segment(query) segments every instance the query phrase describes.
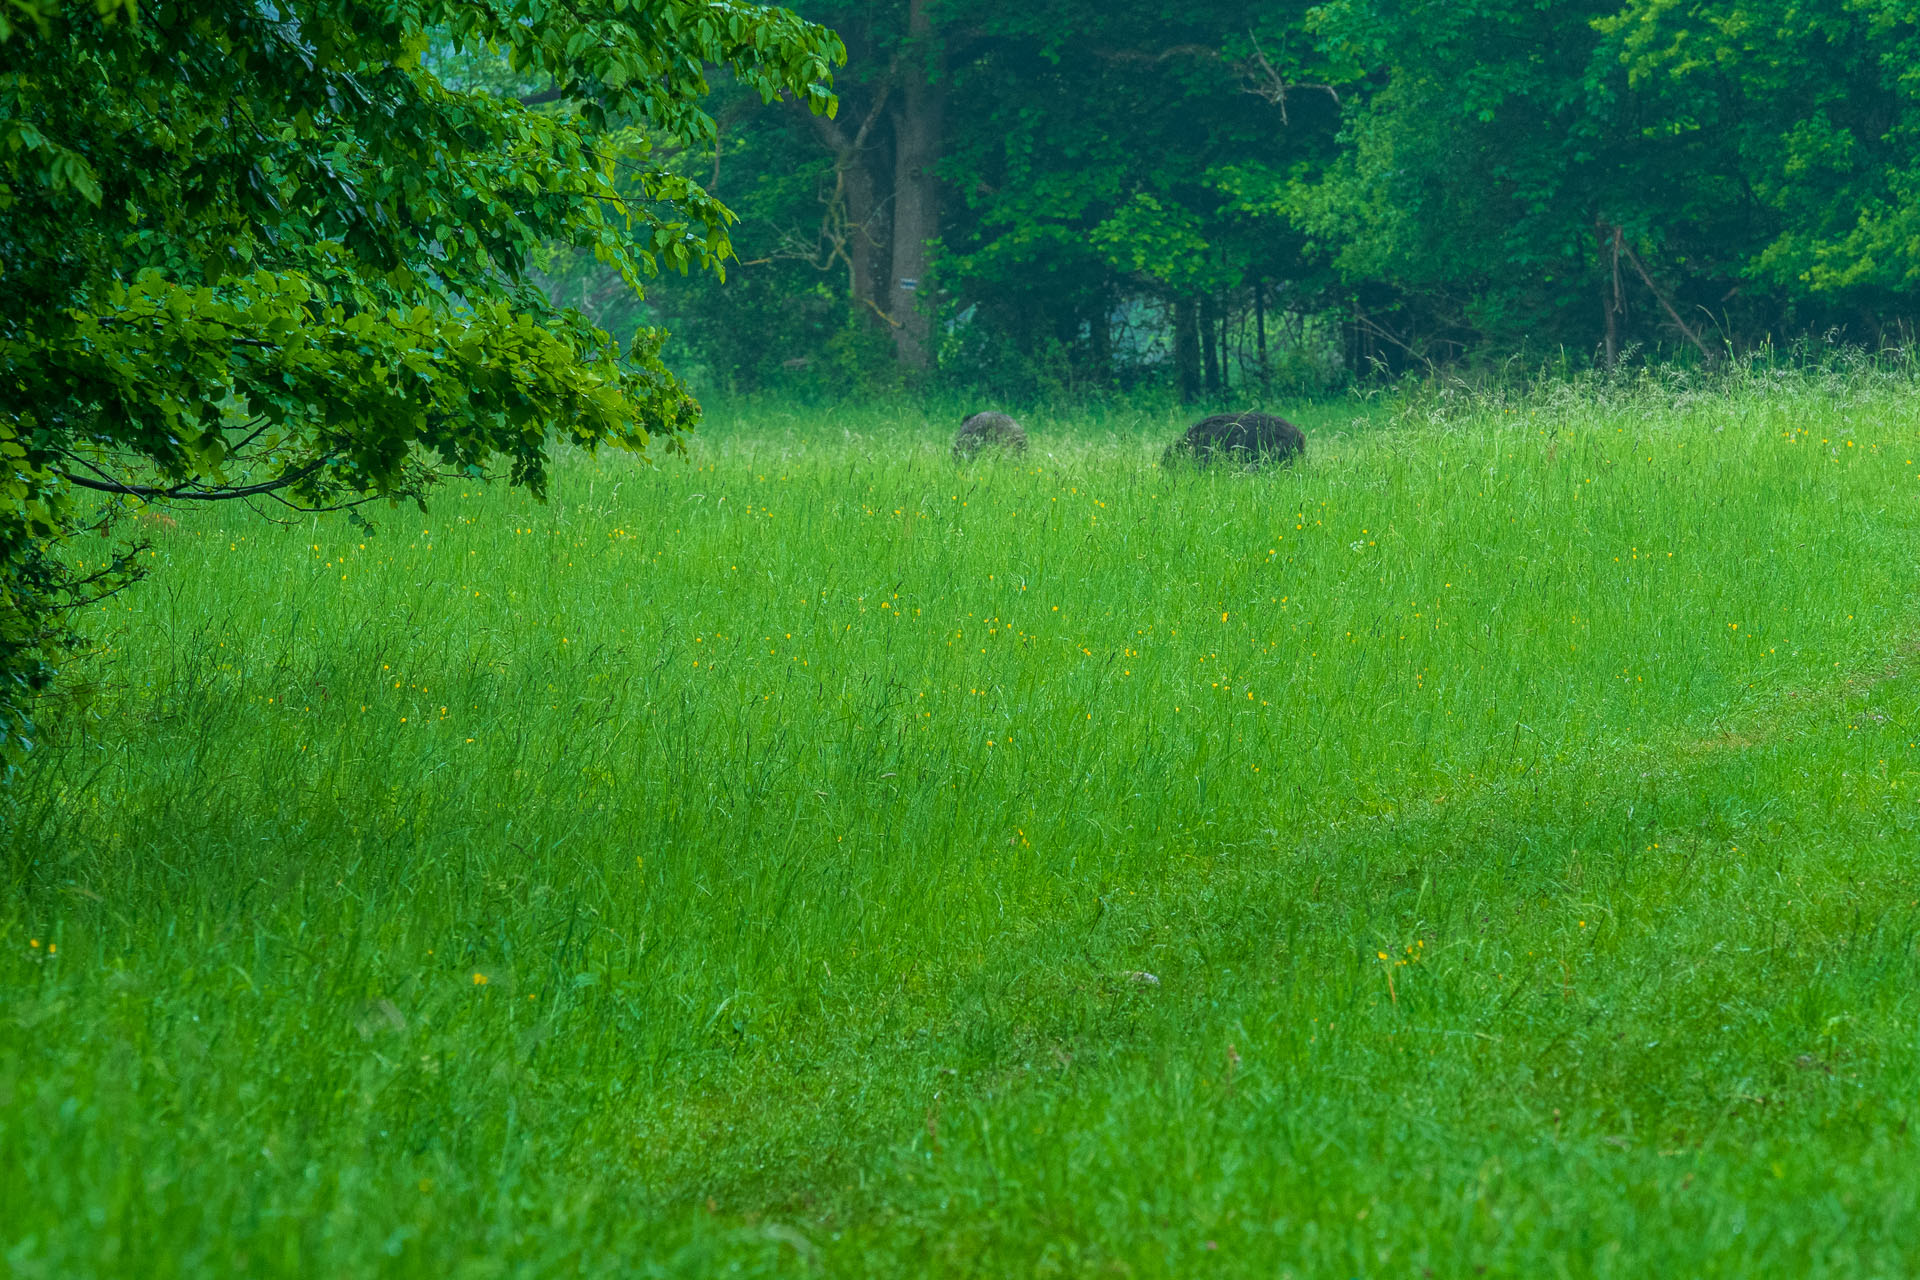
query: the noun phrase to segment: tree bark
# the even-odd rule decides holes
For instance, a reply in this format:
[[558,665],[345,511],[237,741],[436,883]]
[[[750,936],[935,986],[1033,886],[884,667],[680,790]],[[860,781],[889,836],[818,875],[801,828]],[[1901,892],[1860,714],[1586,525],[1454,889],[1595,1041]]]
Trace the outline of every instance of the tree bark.
[[1263,278],[1255,281],[1254,297],[1257,339],[1257,356],[1260,382],[1263,392],[1270,391],[1271,386],[1265,304],[1265,282]]
[[1102,295],[1088,321],[1088,360],[1090,375],[1103,385],[1111,383],[1113,371],[1113,353],[1111,306],[1107,298]]
[[888,319],[881,304],[886,298],[887,269],[880,225],[884,220],[873,170],[867,158],[868,139],[886,104],[889,87],[881,85],[871,110],[857,131],[850,135],[834,120],[807,112],[807,117],[817,137],[834,155],[841,211],[838,228],[830,226],[836,216],[829,210],[829,233],[847,262],[850,311],[864,323],[880,325]]
[[1191,298],[1181,298],[1173,304],[1174,353],[1181,402],[1191,404],[1198,400],[1201,392],[1201,343],[1197,301]]
[[863,159],[857,158],[840,172],[846,209],[846,227],[851,307],[866,323],[877,323],[885,317],[879,303],[887,274],[881,261],[881,244],[874,232],[878,212],[874,178]]
[[1609,229],[1601,218],[1595,217],[1595,234],[1599,245],[1601,265],[1604,273],[1601,292],[1605,319],[1603,342],[1605,368],[1611,370],[1617,365],[1619,345],[1619,320],[1622,309],[1622,292],[1619,267],[1620,245],[1618,228]]
[[899,89],[893,110],[895,159],[891,286],[886,308],[893,316],[897,357],[902,366],[918,372],[931,365],[931,307],[924,295],[932,246],[940,232],[941,190],[936,170],[943,148],[946,95],[944,56],[933,39],[932,0],[909,0],[908,47],[901,61]]
[[1346,367],[1358,377],[1367,377],[1378,371],[1382,363],[1378,358],[1377,341],[1364,311],[1356,304],[1346,324]]
[[[1231,321],[1232,311],[1232,298],[1229,294],[1219,307],[1221,386],[1223,394],[1230,392],[1233,385],[1233,333]],[[1241,345],[1241,361],[1244,374],[1244,341]]]
[[1210,294],[1203,294],[1199,302],[1199,320],[1201,347],[1206,391],[1209,396],[1217,398],[1223,393],[1221,369],[1219,310],[1215,298]]

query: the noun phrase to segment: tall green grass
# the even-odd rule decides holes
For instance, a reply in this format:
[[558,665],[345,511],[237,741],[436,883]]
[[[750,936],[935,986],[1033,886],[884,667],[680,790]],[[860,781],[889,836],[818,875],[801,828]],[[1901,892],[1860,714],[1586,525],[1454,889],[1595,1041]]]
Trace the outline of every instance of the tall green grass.
[[1178,423],[1144,415],[1032,421],[1028,456],[954,467],[945,424],[878,412],[717,417],[683,462],[566,458],[547,507],[492,488],[442,492],[429,517],[391,513],[372,537],[327,520],[276,527],[227,511],[154,527],[153,578],[97,615],[100,648],[11,804],[0,927],[0,1248],[17,1274],[1079,1273],[1320,1275],[1906,1273],[1920,1266],[1916,1112],[1915,609],[1920,419],[1906,378],[1860,370],[1657,385],[1595,383],[1320,407],[1304,465],[1272,474],[1168,472],[1153,464]]

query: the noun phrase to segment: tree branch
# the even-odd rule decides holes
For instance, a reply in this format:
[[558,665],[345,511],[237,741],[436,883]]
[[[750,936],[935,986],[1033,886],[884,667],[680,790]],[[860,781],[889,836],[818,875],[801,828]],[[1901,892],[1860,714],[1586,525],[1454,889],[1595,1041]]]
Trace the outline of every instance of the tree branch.
[[254,485],[204,489],[185,483],[170,487],[134,485],[112,480],[94,480],[62,470],[57,472],[67,482],[92,490],[147,499],[219,501],[272,493],[291,486],[317,473],[334,459],[330,456],[270,481]]
[[1270,63],[1260,46],[1257,38],[1248,32],[1255,51],[1252,59],[1240,65],[1241,73],[1250,81],[1243,87],[1243,91],[1279,107],[1283,126],[1288,124],[1287,96],[1290,91],[1298,89],[1324,91],[1331,97],[1336,108],[1342,105],[1337,90],[1331,84],[1313,83],[1288,83]]
[[1710,364],[1716,361],[1716,356],[1685,321],[1657,286],[1638,256],[1624,240],[1620,228],[1615,226],[1616,244],[1624,253],[1643,281],[1672,321]]
[[1094,56],[1108,62],[1140,64],[1155,64],[1184,56],[1207,58],[1220,58],[1224,56],[1218,48],[1200,44],[1174,45],[1160,51],[1097,49],[1090,50]]
[[[837,120],[807,112],[809,122],[822,144],[834,153],[838,165],[850,163],[855,153],[864,148],[875,124],[880,118],[891,94],[894,70],[890,67],[887,76],[881,80],[872,106],[855,134],[850,138]],[[795,101],[794,106],[805,111],[804,105]]]

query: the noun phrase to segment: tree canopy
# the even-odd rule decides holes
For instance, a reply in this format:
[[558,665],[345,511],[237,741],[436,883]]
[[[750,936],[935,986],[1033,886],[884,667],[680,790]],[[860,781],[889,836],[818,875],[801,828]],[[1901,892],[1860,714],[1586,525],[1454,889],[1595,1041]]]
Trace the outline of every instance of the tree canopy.
[[726,281],[676,281],[648,304],[678,335],[675,350],[716,382],[770,388],[886,383],[929,362],[891,340],[911,321],[948,382],[994,390],[1123,386],[1142,378],[1174,381],[1190,398],[1223,395],[1237,376],[1310,391],[1316,362],[1326,379],[1547,351],[1605,364],[1637,349],[1701,361],[1769,341],[1834,331],[1869,344],[1905,332],[1916,312],[1920,25],[1906,8],[1871,0],[1678,6],[1646,0],[1331,0],[1323,4],[1169,6],[1149,0],[851,4],[805,0],[799,10],[842,31],[849,49],[842,116],[827,123],[730,97],[718,153],[685,160],[724,169],[745,266]]
[[[29,743],[28,693],[45,683],[71,607],[125,578],[128,556],[90,575],[67,568],[59,543],[110,519],[114,502],[243,500],[313,511],[422,496],[437,477],[503,466],[511,481],[541,492],[553,433],[587,447],[673,447],[697,415],[693,397],[660,360],[661,332],[645,327],[623,342],[538,286],[535,260],[560,248],[581,252],[630,293],[661,270],[720,269],[732,254],[729,210],[661,159],[662,148],[710,146],[715,124],[701,103],[716,68],[736,90],[831,115],[830,68],[844,53],[833,34],[784,10],[713,0],[89,0],[11,0],[0,15],[0,260],[9,304],[0,315],[0,760],[15,760]],[[496,59],[531,90],[513,97],[441,74],[450,55]]]

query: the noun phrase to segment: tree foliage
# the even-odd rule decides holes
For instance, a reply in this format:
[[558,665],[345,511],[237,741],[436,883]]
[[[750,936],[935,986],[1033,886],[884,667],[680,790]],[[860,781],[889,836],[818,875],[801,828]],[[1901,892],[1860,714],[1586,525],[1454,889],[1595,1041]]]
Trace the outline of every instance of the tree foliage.
[[[808,0],[802,11],[842,29],[849,46],[845,109],[835,130],[810,128],[787,111],[742,111],[723,142],[749,266],[722,286],[710,280],[657,295],[662,316],[690,318],[691,358],[745,385],[790,385],[821,367],[847,371],[848,335],[886,334],[907,306],[939,316],[945,377],[997,389],[1007,368],[1052,363],[1075,385],[1112,386],[1140,376],[1175,378],[1191,396],[1227,393],[1226,344],[1275,319],[1274,346],[1336,334],[1350,375],[1553,350],[1606,363],[1641,347],[1704,360],[1775,338],[1835,330],[1869,343],[1911,324],[1920,272],[1920,137],[1916,133],[1920,19],[1890,0],[1736,0],[1689,6],[1658,0],[1340,0],[1295,4],[946,0],[919,36],[909,30],[909,4]],[[952,103],[938,121],[939,232],[922,287],[905,297],[889,264],[903,246],[890,220],[900,189],[903,67],[935,67]],[[805,300],[803,329],[779,299]]]
[[[532,264],[558,247],[588,254],[628,292],[662,270],[719,269],[732,254],[729,211],[695,181],[654,158],[659,144],[707,145],[715,129],[702,105],[712,67],[766,102],[789,95],[810,111],[830,113],[829,69],[844,51],[832,34],[783,10],[711,0],[147,0],[11,0],[0,23],[0,261],[9,299],[0,327],[0,756],[13,761],[28,744],[27,694],[46,683],[70,607],[123,578],[128,559],[91,578],[65,569],[59,544],[111,515],[101,502],[250,500],[321,511],[379,498],[419,500],[437,477],[504,466],[511,481],[541,492],[553,433],[587,447],[673,447],[697,415],[693,398],[659,358],[663,334],[644,328],[623,343],[537,286]],[[514,98],[441,75],[431,47],[501,61],[536,91]]]
[[[832,124],[775,111],[742,112],[723,145],[747,265],[722,286],[705,280],[658,294],[662,314],[691,337],[714,335],[689,356],[750,386],[806,384],[824,367],[846,382],[885,380],[861,355],[887,343],[914,314],[940,320],[932,337],[949,379],[1019,383],[1045,360],[1067,381],[1109,383],[1150,352],[1124,350],[1124,313],[1145,307],[1151,325],[1182,303],[1196,324],[1205,302],[1247,301],[1256,285],[1290,305],[1318,307],[1327,272],[1308,255],[1305,237],[1284,217],[1277,197],[1296,168],[1320,164],[1333,144],[1339,98],[1320,56],[1296,35],[1305,8],[1237,3],[1186,10],[1146,0],[1101,5],[1059,0],[1015,7],[986,0],[948,0],[917,35],[910,3],[852,5],[816,0],[802,10],[843,33],[851,58],[838,87],[845,107]],[[917,247],[899,219],[913,175],[929,168],[901,152],[906,135],[934,151],[940,218],[930,263],[902,267]],[[773,298],[805,298],[809,316],[821,316],[820,289],[841,300],[839,323],[798,330]],[[933,113],[912,93],[917,77],[931,73],[943,88],[943,108]],[[731,345],[747,345],[749,360],[732,360]]]
[[1700,6],[1483,0],[1441,7],[1335,0],[1313,15],[1314,34],[1377,87],[1353,100],[1339,159],[1323,178],[1296,191],[1301,222],[1326,237],[1347,280],[1386,282],[1401,292],[1397,338],[1415,352],[1515,349],[1532,341],[1611,351],[1627,339],[1692,346],[1707,354],[1769,335],[1840,325],[1866,341],[1913,311],[1912,204],[1916,27],[1905,10],[1844,0]]

